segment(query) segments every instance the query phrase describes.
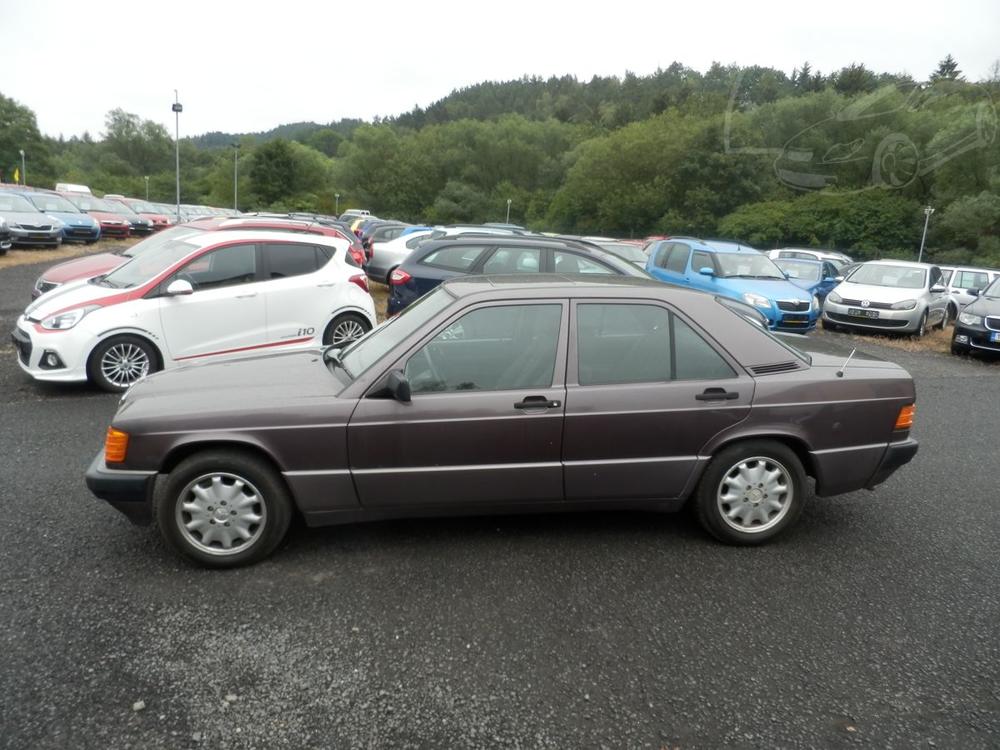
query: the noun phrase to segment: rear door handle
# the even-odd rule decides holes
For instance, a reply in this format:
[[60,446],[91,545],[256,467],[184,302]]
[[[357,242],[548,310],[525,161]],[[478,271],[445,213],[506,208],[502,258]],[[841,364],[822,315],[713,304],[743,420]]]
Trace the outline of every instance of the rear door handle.
[[336,285],[336,282],[329,282],[327,283],[320,283],[315,286],[319,287],[332,287]]
[[703,392],[695,396],[696,400],[703,401],[711,401],[734,400],[739,397],[739,392],[729,392],[722,388],[708,388]]
[[248,298],[252,298],[257,296],[256,292],[252,293],[244,294],[240,295],[236,295],[236,298],[241,299]]
[[561,402],[557,400],[550,400],[544,396],[527,396],[520,402],[514,403],[514,408],[521,409],[557,408],[561,406]]

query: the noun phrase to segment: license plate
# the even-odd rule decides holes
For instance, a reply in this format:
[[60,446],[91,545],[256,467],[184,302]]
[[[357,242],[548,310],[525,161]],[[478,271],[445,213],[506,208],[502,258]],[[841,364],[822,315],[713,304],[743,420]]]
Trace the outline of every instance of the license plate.
[[48,235],[41,233],[34,233],[29,235],[30,238],[35,239],[46,239]]
[[848,308],[848,315],[873,319],[879,318],[879,311],[866,309],[854,308]]
[[1000,332],[992,332],[990,336],[990,341],[993,343],[1000,343]]

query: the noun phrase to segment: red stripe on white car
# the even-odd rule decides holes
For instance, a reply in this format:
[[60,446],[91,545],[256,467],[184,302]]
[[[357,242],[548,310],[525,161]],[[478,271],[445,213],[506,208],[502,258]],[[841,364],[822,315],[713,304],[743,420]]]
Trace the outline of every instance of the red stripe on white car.
[[270,348],[307,342],[313,339],[310,337],[305,337],[278,342],[274,342],[252,346],[242,347],[181,357],[177,357],[174,361],[181,361],[203,357],[221,355],[266,348]]

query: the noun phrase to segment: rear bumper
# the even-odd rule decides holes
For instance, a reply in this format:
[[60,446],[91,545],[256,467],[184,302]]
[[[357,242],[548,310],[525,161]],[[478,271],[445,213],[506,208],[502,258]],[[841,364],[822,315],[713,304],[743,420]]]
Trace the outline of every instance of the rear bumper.
[[887,480],[895,471],[911,461],[918,451],[918,442],[912,438],[899,442],[889,444],[880,463],[864,488],[870,490]]
[[157,472],[153,471],[135,471],[108,469],[104,461],[103,450],[95,457],[85,475],[85,481],[92,494],[108,503],[117,510],[121,512],[135,525],[149,525],[152,521],[152,498]]

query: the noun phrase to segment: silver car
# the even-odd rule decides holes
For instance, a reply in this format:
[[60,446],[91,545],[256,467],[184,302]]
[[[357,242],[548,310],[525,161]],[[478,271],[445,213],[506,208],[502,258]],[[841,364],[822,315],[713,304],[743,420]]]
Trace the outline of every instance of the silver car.
[[387,285],[389,277],[394,269],[400,265],[417,246],[421,242],[428,238],[435,230],[427,229],[413,232],[386,242],[375,242],[372,246],[372,255],[365,266],[366,275],[372,280]]
[[884,260],[864,263],[855,269],[850,276],[831,291],[824,303],[821,323],[824,329],[845,328],[922,336],[930,325],[944,328],[948,320],[949,299],[939,266],[904,261]]
[[40,211],[23,196],[7,192],[0,192],[0,214],[5,220],[10,231],[13,246],[42,246],[55,247],[62,243],[62,231],[65,224],[57,218],[48,216]]

